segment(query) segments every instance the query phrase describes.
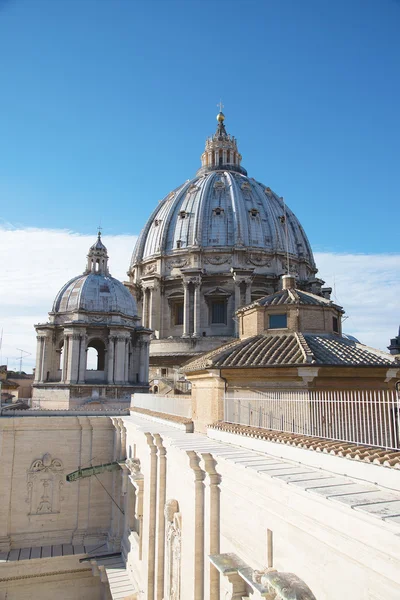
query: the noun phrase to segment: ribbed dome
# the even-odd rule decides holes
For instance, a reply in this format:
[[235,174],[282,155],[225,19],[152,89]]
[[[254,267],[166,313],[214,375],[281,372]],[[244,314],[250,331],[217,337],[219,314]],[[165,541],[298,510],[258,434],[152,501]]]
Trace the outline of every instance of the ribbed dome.
[[230,169],[217,170],[213,167],[202,174],[180,186],[160,202],[151,216],[138,239],[132,258],[131,267],[142,260],[159,255],[170,254],[177,249],[219,248],[228,250],[243,247],[273,254],[286,254],[285,230],[286,226],[284,214],[286,210],[289,255],[315,269],[313,254],[307,237],[299,221],[290,209],[284,206],[283,200],[268,187],[241,173]]
[[87,257],[87,266],[85,272],[66,283],[58,293],[53,304],[53,313],[62,313],[75,311],[83,311],[107,313],[118,313],[131,317],[137,316],[138,312],[136,302],[125,286],[118,280],[109,275],[107,250],[101,240],[101,234],[99,230],[97,241],[90,247]]
[[56,296],[53,306],[53,312],[60,313],[75,311],[104,312],[116,312],[130,317],[137,316],[137,311],[136,302],[130,293],[119,280],[107,275],[92,273],[77,276],[66,283]]

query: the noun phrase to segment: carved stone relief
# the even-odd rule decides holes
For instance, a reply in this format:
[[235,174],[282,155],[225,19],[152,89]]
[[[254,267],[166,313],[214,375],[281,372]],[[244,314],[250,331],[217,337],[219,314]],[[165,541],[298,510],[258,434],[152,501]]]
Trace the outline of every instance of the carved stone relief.
[[225,254],[223,255],[209,255],[204,257],[204,262],[213,265],[231,264],[232,260],[232,259],[231,255]]
[[246,263],[248,264],[252,264],[258,266],[266,266],[270,267],[271,265],[271,261],[270,257],[266,256],[263,254],[254,253],[250,253],[247,257],[246,259]]
[[169,260],[167,263],[167,269],[180,268],[189,264],[187,258],[181,257],[177,257],[177,258]]
[[[291,274],[298,274],[298,266],[290,262],[290,266],[289,264]],[[287,263],[286,261],[282,261],[282,267],[286,272],[287,270]]]
[[105,319],[104,315],[91,315],[89,318],[89,322],[98,323],[104,322],[105,320]]
[[35,459],[27,473],[27,496],[26,501],[29,505],[29,515],[55,514],[60,512],[60,502],[64,499],[61,495],[64,477],[64,469],[62,463],[59,459],[53,458],[48,452],[40,459]]
[[178,501],[173,499],[166,502],[164,512],[166,520],[166,593],[165,600],[180,600],[181,576],[181,515],[179,511],[179,506]]
[[145,265],[143,269],[143,274],[146,275],[150,274],[155,272],[157,267],[156,263],[150,263],[152,264]]

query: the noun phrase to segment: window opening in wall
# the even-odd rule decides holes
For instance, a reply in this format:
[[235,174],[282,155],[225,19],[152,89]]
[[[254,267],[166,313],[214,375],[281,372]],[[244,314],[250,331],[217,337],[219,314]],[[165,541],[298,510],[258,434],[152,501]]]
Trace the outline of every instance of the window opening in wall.
[[269,328],[272,329],[287,328],[287,314],[274,314],[269,316]]
[[161,368],[161,376],[166,376],[167,374],[167,368]]
[[98,273],[99,271],[99,260],[96,260],[95,268],[95,272]]
[[213,214],[216,216],[221,216],[219,215],[223,214],[224,210],[220,207],[217,207],[213,209]]
[[249,210],[249,213],[251,217],[258,217],[256,216],[260,213],[259,212],[257,209],[253,208]]
[[334,316],[333,317],[333,330],[335,333],[339,333],[339,325],[338,318]]
[[226,300],[215,300],[211,302],[211,324],[226,324],[227,319],[226,316],[227,311],[226,308]]
[[184,303],[182,302],[175,302],[173,306],[173,324],[176,325],[183,325],[184,311]]
[[182,210],[183,211],[180,211],[179,215],[181,219],[185,219],[188,214],[186,211]]
[[176,245],[177,248],[180,249],[182,244],[182,241],[181,240],[177,240]]

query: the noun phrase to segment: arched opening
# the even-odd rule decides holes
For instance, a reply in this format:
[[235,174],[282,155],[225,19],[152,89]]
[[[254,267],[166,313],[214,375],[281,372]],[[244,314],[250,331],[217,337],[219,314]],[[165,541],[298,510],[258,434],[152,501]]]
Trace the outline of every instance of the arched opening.
[[100,266],[99,263],[99,259],[96,260],[95,268],[95,272],[98,273],[99,271]]
[[91,340],[88,344],[87,349],[86,366],[86,370],[104,371],[105,365],[105,343],[101,340]]

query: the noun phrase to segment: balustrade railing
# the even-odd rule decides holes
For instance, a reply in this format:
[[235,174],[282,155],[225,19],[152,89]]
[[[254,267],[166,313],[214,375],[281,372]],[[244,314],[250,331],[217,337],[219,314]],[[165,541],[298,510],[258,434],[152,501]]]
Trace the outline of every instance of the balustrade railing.
[[175,396],[170,395],[166,396],[163,396],[159,394],[152,394],[136,393],[132,395],[131,407],[147,409],[156,412],[168,414],[187,418],[191,418],[192,414],[192,400],[191,396],[185,396],[181,395]]
[[352,443],[400,450],[399,423],[399,399],[393,390],[314,391],[300,390],[298,391],[286,391],[250,392],[245,395],[232,392],[225,395],[224,421],[306,436],[312,436]]

